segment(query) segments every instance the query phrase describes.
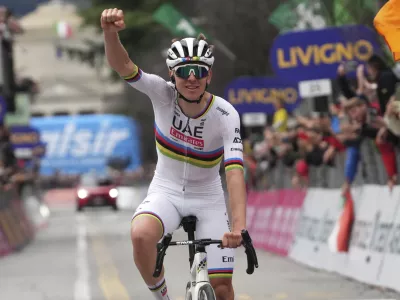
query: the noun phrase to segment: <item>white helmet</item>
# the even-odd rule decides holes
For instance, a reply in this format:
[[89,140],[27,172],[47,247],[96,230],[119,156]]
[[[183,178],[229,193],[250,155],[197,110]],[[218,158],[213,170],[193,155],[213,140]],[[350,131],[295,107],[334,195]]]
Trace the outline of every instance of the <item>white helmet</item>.
[[166,60],[167,66],[171,69],[178,65],[193,62],[199,62],[203,63],[207,65],[211,68],[214,62],[214,57],[211,48],[205,40],[201,39],[199,40],[195,38],[185,38],[179,41],[175,41],[168,50],[168,56]]

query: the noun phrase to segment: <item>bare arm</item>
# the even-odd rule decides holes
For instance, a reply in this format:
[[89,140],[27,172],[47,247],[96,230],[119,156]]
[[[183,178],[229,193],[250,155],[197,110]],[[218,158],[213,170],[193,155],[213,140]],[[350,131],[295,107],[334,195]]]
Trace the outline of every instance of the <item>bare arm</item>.
[[307,127],[311,127],[313,125],[313,121],[305,117],[298,115],[300,116],[296,116],[296,121],[300,124]]
[[246,191],[243,167],[243,147],[240,132],[240,118],[238,113],[234,109],[229,107],[229,115],[221,118],[223,129],[222,137],[224,142],[224,160],[226,177],[232,221],[232,232],[240,232],[241,230],[246,228]]
[[137,72],[137,68],[130,58],[126,50],[120,41],[119,37],[118,32],[122,30],[126,27],[124,20],[124,16],[123,11],[115,8],[113,9],[108,9],[104,10],[101,16],[101,26],[104,33],[105,51],[108,63],[120,76],[125,77]]
[[357,94],[359,95],[364,93],[365,89],[365,83],[366,81],[364,75],[364,65],[359,65],[357,68],[356,72],[357,82]]
[[242,169],[232,169],[226,173],[227,187],[229,195],[229,203],[231,211],[232,225],[232,231],[239,231],[246,228],[246,189],[245,184],[244,173]]
[[136,67],[130,58],[126,50],[120,41],[118,33],[114,32],[104,32],[105,50],[107,60],[111,68],[112,68],[122,77],[131,75],[134,71]]
[[172,102],[175,97],[175,91],[164,79],[157,75],[144,72],[131,60],[128,53],[122,44],[119,38],[119,31],[123,30],[126,27],[124,19],[123,11],[115,8],[104,10],[101,16],[101,24],[104,34],[104,44],[107,60],[110,67],[114,70],[132,87],[148,96],[154,105],[161,106]]

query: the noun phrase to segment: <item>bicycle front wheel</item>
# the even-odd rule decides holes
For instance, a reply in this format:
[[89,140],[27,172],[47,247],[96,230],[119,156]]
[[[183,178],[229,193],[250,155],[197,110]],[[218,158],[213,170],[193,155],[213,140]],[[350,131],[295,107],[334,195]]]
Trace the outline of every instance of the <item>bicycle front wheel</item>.
[[189,281],[187,284],[186,291],[185,300],[192,300],[192,295],[190,289],[191,285]]
[[216,300],[215,294],[213,288],[210,286],[212,285],[205,285],[199,288],[197,298],[199,300]]

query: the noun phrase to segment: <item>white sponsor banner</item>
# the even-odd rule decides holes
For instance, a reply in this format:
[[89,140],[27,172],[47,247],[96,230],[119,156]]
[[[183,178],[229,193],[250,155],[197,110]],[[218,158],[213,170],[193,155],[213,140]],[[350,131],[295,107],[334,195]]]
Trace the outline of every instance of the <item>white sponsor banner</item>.
[[340,253],[332,253],[329,248],[327,241],[333,230],[337,219],[341,212],[343,207],[343,200],[341,195],[341,191],[337,189],[326,189],[319,192],[317,198],[321,199],[324,203],[323,211],[320,211],[320,216],[321,220],[320,231],[319,237],[320,243],[314,257],[315,261],[315,266],[329,271],[334,271],[337,266],[337,260],[344,256]]
[[295,241],[289,253],[290,258],[309,266],[339,273],[365,283],[391,288],[400,291],[400,281],[398,275],[400,268],[400,186],[396,187],[391,193],[387,186],[366,185],[352,190],[352,197],[354,202],[355,218],[352,231],[350,248],[348,253],[334,253],[329,250],[327,240],[341,211],[340,198],[342,192],[338,189],[334,190],[322,189],[309,189],[303,207],[302,215],[298,223]]
[[315,259],[317,254],[318,254],[321,243],[321,236],[323,236],[324,225],[322,217],[327,208],[327,203],[322,189],[310,189],[307,193],[303,206],[303,210],[298,223],[295,240],[289,254],[290,257],[295,260],[306,264],[312,267],[318,267],[318,260]]
[[347,260],[347,255],[342,253],[332,253],[329,249],[327,241],[333,229],[337,219],[342,210],[343,201],[340,189],[309,189],[307,196],[304,203],[303,212],[297,227],[296,239],[289,254],[290,258],[313,267],[323,269],[329,271],[337,271],[345,265]]
[[[327,267],[323,267],[323,269],[339,273],[343,273],[343,271],[348,262],[349,257],[347,252],[335,253],[329,252],[330,256],[326,257],[328,262]],[[351,193],[353,201],[355,213],[357,214],[357,212],[359,209],[362,203],[362,198],[361,196],[363,188],[361,187],[354,187],[356,188],[352,188]],[[341,194],[341,190],[338,189],[337,192]],[[340,212],[339,210],[338,215]]]
[[[397,201],[397,206],[395,210],[395,217],[392,223],[385,224],[381,223],[380,227],[386,227],[390,228],[390,232],[386,240],[385,251],[381,268],[378,272],[379,277],[378,284],[400,291],[400,281],[399,277],[400,265],[400,187],[396,187],[393,192],[390,196],[390,202],[394,202]],[[386,208],[386,203],[387,199],[382,198],[381,199],[381,207]],[[386,233],[388,229],[382,231]]]
[[361,281],[373,284],[376,284],[378,279],[378,272],[381,266],[390,229],[387,225],[392,223],[395,216],[395,210],[398,199],[394,195],[390,195],[389,188],[377,185],[365,185],[361,194],[362,202],[360,207],[356,212],[356,219],[353,225],[351,244],[348,262],[343,272],[344,274]]

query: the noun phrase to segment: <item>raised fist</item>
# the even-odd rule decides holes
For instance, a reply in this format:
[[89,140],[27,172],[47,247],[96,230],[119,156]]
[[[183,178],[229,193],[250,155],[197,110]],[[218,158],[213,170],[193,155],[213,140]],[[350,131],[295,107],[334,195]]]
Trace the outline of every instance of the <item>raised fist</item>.
[[101,19],[101,26],[104,32],[118,32],[122,30],[126,27],[124,20],[124,16],[123,11],[116,8],[112,9],[106,9],[102,12]]

